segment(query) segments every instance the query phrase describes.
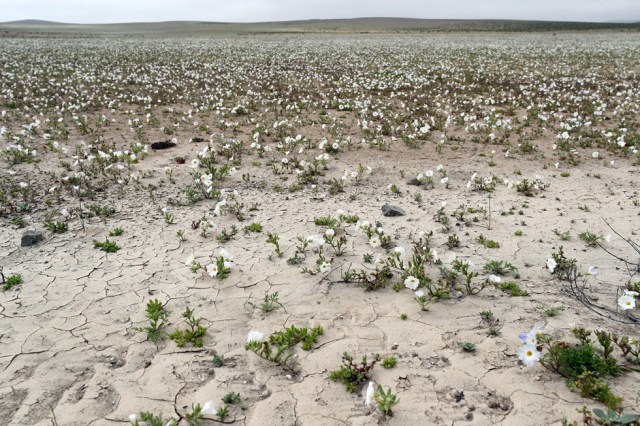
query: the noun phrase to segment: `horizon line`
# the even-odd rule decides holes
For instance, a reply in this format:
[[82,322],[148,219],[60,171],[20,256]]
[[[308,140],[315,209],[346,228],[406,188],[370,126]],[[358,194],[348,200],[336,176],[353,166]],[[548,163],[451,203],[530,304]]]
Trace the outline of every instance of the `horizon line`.
[[640,23],[640,18],[631,20],[592,21],[576,20],[529,19],[516,18],[417,18],[394,16],[360,16],[362,17],[340,18],[314,18],[258,21],[219,21],[197,20],[184,19],[176,20],[138,21],[98,22],[70,22],[52,21],[44,19],[32,18],[20,19],[0,22],[0,24],[16,24],[25,23],[31,21],[47,24],[68,25],[111,25],[136,24],[187,23],[224,24],[242,25],[247,24],[293,23],[298,22],[323,21],[347,21],[373,19],[397,19],[417,21],[497,21],[542,22],[573,23],[604,24],[636,24]]

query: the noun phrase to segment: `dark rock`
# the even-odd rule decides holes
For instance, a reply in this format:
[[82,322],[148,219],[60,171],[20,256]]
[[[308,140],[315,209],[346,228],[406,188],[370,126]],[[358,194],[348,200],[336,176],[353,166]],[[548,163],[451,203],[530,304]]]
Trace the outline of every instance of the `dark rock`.
[[155,142],[151,144],[151,148],[155,150],[161,150],[171,148],[176,146],[176,143],[166,140],[168,141],[165,141]]
[[192,139],[191,137],[191,142],[200,143],[205,141],[205,139],[201,137],[193,137]]
[[387,217],[392,217],[403,216],[405,215],[405,211],[401,208],[396,206],[388,205],[390,204],[386,204],[381,207],[384,216]]
[[43,232],[32,230],[27,230],[22,234],[21,243],[21,247],[25,247],[34,245],[45,239]]

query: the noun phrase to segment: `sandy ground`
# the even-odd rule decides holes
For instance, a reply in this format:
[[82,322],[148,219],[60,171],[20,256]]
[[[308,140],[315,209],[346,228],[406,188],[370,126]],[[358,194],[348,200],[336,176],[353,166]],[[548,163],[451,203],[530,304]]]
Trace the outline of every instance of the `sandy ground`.
[[[0,415],[10,425],[49,425],[52,409],[60,425],[127,424],[129,414],[142,411],[183,415],[193,402],[219,401],[226,392],[240,392],[242,403],[232,407],[227,422],[256,425],[421,424],[486,424],[527,425],[556,423],[564,417],[577,420],[576,408],[595,404],[568,390],[562,379],[539,366],[526,367],[518,363],[518,334],[541,322],[547,332],[566,339],[573,325],[630,333],[636,330],[595,315],[565,293],[544,267],[546,259],[562,243],[568,256],[578,258],[581,270],[598,265],[602,275],[593,284],[594,297],[615,307],[616,287],[626,276],[618,263],[598,248],[586,248],[575,234],[588,230],[608,235],[605,218],[624,236],[638,232],[638,207],[633,205],[639,171],[626,159],[618,159],[612,168],[608,158],[586,158],[563,179],[543,151],[533,156],[495,154],[495,166],[489,167],[485,156],[497,147],[477,144],[455,151],[447,147],[438,155],[431,143],[413,151],[396,142],[391,151],[362,148],[341,154],[322,181],[364,163],[374,170],[362,185],[346,184],[344,193],[333,196],[307,188],[299,192],[279,194],[242,181],[241,173],[252,173],[252,183],[265,179],[271,186],[280,179],[267,169],[245,165],[222,186],[237,190],[244,205],[259,204],[241,223],[232,216],[213,217],[211,200],[192,207],[168,207],[176,216],[175,225],[166,225],[159,210],[188,178],[189,164],[177,165],[172,159],[179,154],[194,157],[200,146],[183,142],[176,148],[151,153],[137,168],[159,170],[157,177],[145,181],[162,181],[153,202],[146,191],[131,183],[119,199],[108,191],[104,195],[116,207],[116,214],[104,222],[97,218],[87,219],[85,232],[77,219],[71,219],[69,233],[46,233],[46,240],[36,246],[20,248],[21,230],[4,226],[0,254],[6,272],[23,274],[25,283],[0,295]],[[536,197],[525,197],[501,184],[491,197],[491,224],[480,214],[479,222],[452,226],[462,245],[453,251],[479,266],[491,260],[507,260],[520,270],[519,283],[531,297],[512,297],[492,287],[475,296],[459,296],[435,303],[423,313],[407,289],[396,292],[389,287],[369,293],[355,283],[341,283],[341,270],[364,267],[362,253],[384,253],[384,249],[367,247],[367,239],[351,225],[343,227],[348,239],[347,254],[335,260],[333,271],[325,276],[300,275],[300,266],[313,266],[313,253],[298,267],[284,261],[294,253],[295,238],[324,232],[312,220],[340,209],[363,220],[380,221],[396,245],[408,248],[419,231],[434,230],[433,247],[447,259],[446,237],[431,217],[445,200],[448,214],[460,204],[488,208],[489,196],[464,188],[474,171],[516,180],[515,170],[521,170],[521,178],[538,175],[551,186]],[[351,395],[327,376],[339,366],[343,351],[359,356],[375,354],[398,357],[395,369],[374,368],[371,378],[396,392],[401,400],[390,420],[364,404],[362,394]],[[299,374],[293,376],[243,348],[250,329],[270,333],[291,325],[324,327],[325,332],[309,353],[298,348]],[[208,328],[203,348],[179,348],[168,338],[153,344],[134,328],[145,326],[145,302],[157,297],[171,313],[169,331],[181,325],[180,313],[189,305]],[[205,275],[191,273],[184,263],[189,254],[203,260],[223,247],[233,255],[234,266],[227,280],[220,281]],[[408,184],[410,175],[445,164],[451,178],[451,188],[422,189]],[[638,389],[637,372],[612,381],[627,407],[634,407]],[[93,248],[92,240],[101,239],[114,227],[124,228],[117,253],[107,254]],[[221,245],[214,237],[223,229],[255,222],[263,224],[262,234],[240,232],[234,239]],[[277,290],[282,307],[266,315],[247,304]],[[488,337],[479,313],[490,309],[499,320],[500,336]],[[208,213],[216,228],[204,239],[188,224]],[[272,257],[273,247],[266,243],[266,232],[279,233],[285,257]],[[406,217],[383,217],[380,208],[386,201],[404,208]],[[488,249],[474,241],[480,233],[501,243],[501,248]],[[540,307],[565,306],[559,317],[545,318]],[[623,241],[615,237],[609,245],[615,253],[628,253]],[[458,341],[474,342],[478,350],[470,355],[458,347]],[[572,239],[561,243],[551,230],[571,230]],[[162,168],[169,165],[174,168],[175,185],[162,176]],[[213,367],[212,355],[224,355],[225,366]],[[390,194],[387,185],[396,183],[401,194]],[[176,230],[184,228],[188,240],[180,242]],[[513,207],[523,215],[499,215]],[[422,204],[413,200],[417,191],[423,194]],[[456,403],[456,391],[464,391],[464,399]]]

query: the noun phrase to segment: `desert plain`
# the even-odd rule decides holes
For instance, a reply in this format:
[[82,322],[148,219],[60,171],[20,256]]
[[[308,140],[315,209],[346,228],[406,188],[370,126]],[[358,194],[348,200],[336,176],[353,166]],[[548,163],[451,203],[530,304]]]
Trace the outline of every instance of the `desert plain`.
[[[627,309],[618,301],[637,286],[640,201],[640,32],[584,32],[547,33],[343,34],[252,34],[181,37],[167,36],[7,37],[0,44],[0,257],[4,285],[0,299],[0,423],[10,425],[127,425],[132,414],[151,412],[187,425],[196,404],[227,408],[226,416],[205,413],[199,424],[294,425],[534,425],[584,422],[580,409],[607,408],[568,385],[571,380],[537,362],[523,365],[519,334],[535,329],[570,346],[579,342],[571,331],[577,327],[638,339],[638,308]],[[601,378],[620,399],[617,411],[637,414],[640,400],[639,359],[613,348],[620,374]],[[248,335],[268,337],[289,327],[322,330],[305,349],[300,342],[284,348],[279,362],[272,362],[247,349]],[[362,357],[381,360],[349,391],[330,375],[341,367],[345,351],[358,363]],[[396,395],[399,402],[386,415],[376,402],[365,403],[369,381]],[[562,249],[566,259],[574,259],[573,276],[560,277],[550,259]],[[150,339],[147,305],[158,300],[164,320]],[[204,333],[191,339],[174,332],[190,328],[182,313],[189,307]],[[44,237],[34,244],[22,246],[27,230]],[[385,216],[382,206],[399,207],[398,216]]]

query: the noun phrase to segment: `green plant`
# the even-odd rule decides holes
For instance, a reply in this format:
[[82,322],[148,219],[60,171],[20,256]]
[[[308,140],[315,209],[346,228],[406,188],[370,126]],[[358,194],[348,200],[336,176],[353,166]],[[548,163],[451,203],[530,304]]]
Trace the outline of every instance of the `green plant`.
[[225,243],[231,240],[237,235],[238,231],[237,227],[233,224],[230,231],[227,231],[226,228],[222,229],[221,234],[216,237],[217,241],[221,243]]
[[596,376],[594,372],[584,372],[578,376],[575,380],[570,383],[570,388],[579,390],[582,397],[589,398],[600,402],[611,409],[618,410],[619,406],[622,401],[622,398],[614,394],[608,384],[604,383],[602,379]]
[[215,354],[214,354],[212,359],[212,363],[214,367],[221,367],[223,366],[225,361],[223,355]]
[[526,290],[522,290],[516,282],[512,281],[505,282],[500,282],[495,285],[501,290],[510,294],[510,296],[515,297],[525,296],[529,296],[529,294]]
[[180,239],[179,240],[183,242],[187,240],[186,235],[184,230],[181,229],[176,232],[176,236]]
[[369,379],[369,375],[376,363],[380,360],[380,356],[377,354],[372,357],[370,362],[366,356],[363,356],[361,362],[358,364],[353,361],[353,357],[349,353],[345,352],[342,356],[342,366],[337,370],[330,372],[330,379],[335,382],[339,381],[344,385],[347,392],[354,393],[358,390],[358,387]]
[[155,344],[164,333],[163,329],[167,322],[169,315],[160,301],[156,299],[148,301],[146,308],[146,316],[149,320],[149,325],[146,327],[134,329],[140,332],[146,332],[148,340]]
[[483,235],[481,234],[476,238],[477,242],[478,242],[488,248],[500,248],[500,244],[497,242],[493,240],[488,239]]
[[604,241],[604,236],[597,234],[593,233],[586,231],[588,232],[583,232],[578,234],[578,237],[590,247],[595,247],[597,246],[599,242]]
[[327,228],[334,229],[338,226],[339,222],[338,219],[335,218],[330,215],[327,216],[314,218],[314,224],[318,226],[322,226]]
[[460,245],[460,241],[457,235],[453,234],[448,236],[446,244],[449,249],[452,250]]
[[276,234],[273,234],[269,233],[268,236],[267,243],[273,244],[275,249],[276,254],[278,257],[282,257],[285,253],[281,250],[279,242],[280,236]]
[[234,404],[239,403],[241,402],[241,398],[239,393],[234,392],[230,392],[226,394],[225,394],[222,399],[226,404]]
[[22,217],[18,216],[17,216],[13,218],[12,218],[10,223],[13,225],[18,227],[19,228],[23,228],[26,226],[26,222]]
[[500,335],[501,335],[501,330],[500,332],[499,328],[492,326],[487,329],[487,335],[491,337],[496,337]]
[[228,407],[226,406],[218,408],[216,415],[219,418],[220,422],[224,422],[224,421],[227,417],[229,413],[228,411]]
[[530,197],[534,196],[536,192],[543,191],[548,188],[549,184],[543,183],[540,179],[536,179],[530,182],[528,179],[523,179],[522,181],[516,184],[516,188],[517,192],[521,193],[526,196]]
[[262,301],[259,305],[249,302],[247,303],[254,309],[258,308],[264,313],[269,313],[275,310],[279,307],[283,306],[278,300],[279,296],[277,291],[273,293],[268,293],[264,295]]
[[388,369],[395,367],[397,363],[397,359],[393,356],[389,356],[391,357],[387,357],[382,360],[381,365],[383,368]]
[[476,351],[476,347],[474,343],[466,341],[462,341],[464,342],[458,342],[458,345],[464,352],[473,353]]
[[[140,412],[140,419],[145,422],[146,426],[177,426],[176,420],[172,419],[164,419],[162,415],[156,415],[150,412]],[[137,419],[135,422],[131,422],[133,426],[139,426]]]
[[295,373],[296,364],[294,354],[290,349],[298,343],[302,341],[302,349],[307,351],[311,349],[313,344],[317,342],[317,338],[324,333],[323,327],[316,327],[309,329],[305,327],[299,328],[293,325],[281,331],[274,333],[266,340],[251,338],[245,346],[245,350],[250,350],[260,357],[264,359],[279,365],[285,369]]
[[8,275],[5,282],[4,275],[2,275],[3,281],[3,291],[5,291],[9,290],[15,286],[23,283],[23,279],[21,275],[19,274]]
[[192,412],[186,413],[184,418],[187,422],[188,426],[203,426],[204,414],[201,406],[198,402],[196,405],[192,404]]
[[178,329],[169,335],[170,338],[175,341],[178,347],[183,347],[188,343],[189,343],[196,347],[203,347],[203,339],[208,327],[201,326],[201,318],[195,318],[191,309],[187,306],[182,316],[187,324],[188,328],[184,329]]
[[537,333],[537,342],[545,352],[540,359],[541,364],[546,368],[566,378],[568,387],[579,390],[582,396],[591,398],[601,402],[613,409],[617,409],[621,399],[613,394],[608,384],[602,380],[606,377],[618,376],[621,373],[616,361],[612,356],[614,336],[601,332],[595,333],[603,350],[602,354],[594,346],[590,338],[591,331],[581,328],[575,328],[571,330],[573,334],[580,342],[575,346],[562,341],[557,341],[542,333]]
[[263,228],[261,224],[259,223],[251,223],[251,224],[245,227],[245,229],[247,232],[251,232],[258,233],[262,232]]
[[610,426],[625,425],[629,425],[638,424],[640,419],[640,415],[636,414],[622,414],[610,408],[609,407],[606,413],[602,410],[598,408],[592,409],[596,417],[597,422],[601,425]]
[[490,310],[484,310],[480,312],[480,315],[483,321],[488,322],[492,322],[494,319],[494,315],[492,311]]
[[120,247],[114,242],[107,239],[103,242],[93,240],[94,246],[94,248],[97,248],[107,253],[114,253],[118,251]]
[[567,241],[571,239],[570,231],[559,231],[558,229],[554,229],[553,231],[555,235],[561,239],[563,241]]
[[299,328],[293,325],[288,328],[286,328],[282,331],[279,331],[273,334],[269,337],[269,341],[272,343],[282,347],[291,347],[302,341],[302,348],[307,351],[311,349],[312,345],[317,341],[318,336],[322,335],[324,331],[322,327],[316,327],[309,329],[305,327]]
[[564,306],[560,306],[554,307],[556,306],[552,306],[547,308],[542,308],[542,311],[544,315],[550,317],[554,317],[560,315],[561,312],[565,309]]
[[68,225],[66,222],[62,221],[49,221],[45,223],[45,225],[46,229],[54,233],[63,233],[67,231],[68,229]]
[[304,260],[305,258],[301,256],[300,257],[298,252],[296,252],[293,257],[287,259],[287,264],[290,265],[297,265],[301,264]]
[[400,319],[404,321],[408,319],[408,315],[406,313],[402,313],[400,316]]
[[563,246],[560,247],[558,252],[552,252],[552,258],[547,260],[547,267],[551,274],[557,276],[560,280],[571,281],[576,275],[576,269],[577,259],[567,258],[564,254]]
[[166,224],[173,224],[175,220],[173,213],[166,211],[163,212],[163,217]]
[[104,219],[110,217],[115,213],[115,209],[113,207],[107,206],[103,206],[98,204],[94,204],[89,206],[89,210],[95,215],[100,217]]
[[122,228],[118,227],[117,227],[110,231],[108,235],[111,237],[115,237],[120,236],[124,233],[124,230]]
[[517,279],[519,274],[517,268],[510,263],[501,260],[496,262],[495,260],[486,263],[483,267],[484,271],[492,274],[501,275],[505,275],[512,272]]
[[389,416],[393,415],[392,408],[398,404],[399,400],[396,395],[391,392],[391,388],[390,387],[386,393],[380,384],[374,394],[374,398],[381,412]]

